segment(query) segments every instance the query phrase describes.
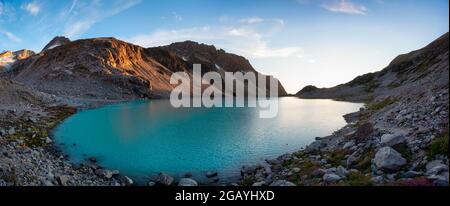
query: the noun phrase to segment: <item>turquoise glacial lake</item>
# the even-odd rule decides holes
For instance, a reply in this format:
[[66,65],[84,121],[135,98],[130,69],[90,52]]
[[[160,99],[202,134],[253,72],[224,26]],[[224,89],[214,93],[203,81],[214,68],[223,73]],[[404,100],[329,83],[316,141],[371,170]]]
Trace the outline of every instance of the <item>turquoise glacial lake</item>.
[[296,151],[314,141],[315,137],[326,136],[345,125],[344,115],[358,110],[363,104],[350,103],[327,100],[307,100],[290,97],[268,100],[269,101],[278,101],[279,107],[278,115],[274,118],[268,119],[260,119],[260,108],[173,108],[168,100],[156,100],[142,101],[112,105],[90,110],[84,110],[70,117],[57,127],[54,132],[55,141],[75,164],[85,163],[89,157],[96,157],[100,165],[109,169],[119,170],[123,174],[142,182],[160,172],[165,172],[177,178],[182,177],[185,173],[190,173],[201,182],[204,178],[204,174],[209,171],[217,171],[221,180],[229,180],[239,177],[242,165],[256,164],[270,158],[275,158],[283,154]]

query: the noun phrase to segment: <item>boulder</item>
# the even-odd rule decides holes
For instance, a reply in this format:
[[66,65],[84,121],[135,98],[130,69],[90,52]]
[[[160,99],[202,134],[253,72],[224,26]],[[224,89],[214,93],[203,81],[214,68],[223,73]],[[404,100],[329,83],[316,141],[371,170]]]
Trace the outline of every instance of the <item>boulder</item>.
[[294,169],[293,167],[291,171],[294,173],[298,173],[302,170],[299,168],[295,167]]
[[61,176],[57,176],[56,181],[57,179],[58,184],[62,186],[67,186],[67,182],[69,181],[69,177],[65,175],[59,175]]
[[345,149],[349,149],[355,145],[354,141],[348,141],[350,142],[346,142],[342,148]]
[[180,179],[180,180],[178,184],[178,186],[198,186],[198,183],[194,180],[190,178],[184,178]]
[[218,173],[216,172],[207,172],[206,175],[207,178],[212,178],[218,176]]
[[107,179],[111,179],[113,176],[114,174],[115,176],[115,172],[105,169],[97,169],[95,172],[96,175],[103,178]]
[[121,183],[125,186],[132,186],[134,183],[132,179],[126,176],[122,176],[120,179]]
[[326,146],[326,144],[321,141],[323,140],[316,140],[305,148],[304,152],[309,153],[315,152],[320,150],[322,148]]
[[418,177],[423,175],[423,173],[422,172],[414,171],[411,170],[411,171],[406,172],[401,175],[403,178],[413,178]]
[[347,176],[348,172],[349,173],[347,169],[346,170],[343,166],[339,166],[336,171],[336,174],[343,178]]
[[385,134],[381,136],[380,142],[382,146],[389,146],[391,147],[405,142],[406,139],[404,134],[400,133],[395,133],[397,134]]
[[323,176],[323,180],[328,183],[333,183],[338,181],[342,179],[342,177],[340,177],[340,176],[333,173],[328,173]]
[[254,187],[258,186],[262,186],[266,185],[266,182],[264,181],[259,181],[261,182],[257,182],[252,185],[252,186],[256,186]]
[[274,181],[274,182],[269,185],[271,186],[296,186],[295,184],[286,180],[278,180]]
[[406,159],[402,157],[402,155],[392,148],[390,147],[384,147],[380,149],[379,149],[375,156],[374,161],[375,165],[380,169],[387,171],[398,171],[402,166],[406,165],[407,161]]
[[161,173],[156,177],[155,181],[156,183],[164,186],[168,186],[172,185],[172,184],[174,180],[174,178],[169,175],[165,173]]
[[437,175],[443,172],[447,172],[449,171],[449,167],[446,165],[440,160],[435,160],[430,162],[426,165],[427,175]]

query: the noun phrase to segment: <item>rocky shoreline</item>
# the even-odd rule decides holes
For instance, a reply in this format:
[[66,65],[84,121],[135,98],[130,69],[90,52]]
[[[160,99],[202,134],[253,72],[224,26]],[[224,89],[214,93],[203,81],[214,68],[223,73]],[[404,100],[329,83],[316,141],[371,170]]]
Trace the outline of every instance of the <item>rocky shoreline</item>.
[[[188,175],[178,181],[165,173],[161,173],[150,180],[147,186],[169,186],[173,185],[186,186],[210,185],[251,186],[279,186],[348,185],[352,186],[385,185],[448,185],[448,100],[449,94],[446,88],[425,94],[413,101],[407,96],[391,101],[386,101],[391,97],[368,104],[358,112],[344,116],[348,124],[328,137],[318,138],[303,150],[290,154],[286,154],[262,164],[242,167],[241,180],[237,182],[219,183],[217,171],[205,174],[210,183],[199,183]],[[79,185],[88,186],[128,186],[135,185],[131,178],[120,175],[119,171],[108,170],[98,165],[96,158],[89,158],[83,165],[73,165],[52,141],[51,130],[59,123],[76,112],[77,107],[65,106],[53,98],[36,94],[30,91],[33,98],[22,100],[23,106],[12,109],[4,101],[0,110],[3,118],[0,123],[0,182],[2,186],[22,185],[61,186]],[[19,87],[11,91],[22,93],[25,89],[10,81],[9,86]]]
[[329,136],[320,138],[301,151],[284,155],[272,160],[266,160],[265,164],[243,167],[240,185],[249,186],[361,186],[448,186],[449,182],[448,135],[448,89],[444,89],[431,93],[427,93],[418,98],[413,99],[407,96],[395,101],[382,100],[367,105],[358,112],[346,115],[347,125]]

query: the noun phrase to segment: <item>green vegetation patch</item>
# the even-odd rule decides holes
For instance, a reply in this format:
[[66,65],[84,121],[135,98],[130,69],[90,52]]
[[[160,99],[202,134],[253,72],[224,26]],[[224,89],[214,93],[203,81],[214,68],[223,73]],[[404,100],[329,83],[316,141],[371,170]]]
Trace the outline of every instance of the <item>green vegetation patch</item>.
[[348,150],[340,149],[332,151],[328,155],[327,162],[333,166],[334,167],[339,167],[337,166],[342,165],[343,161],[347,158],[344,157],[348,154]]
[[449,152],[449,136],[448,129],[446,132],[442,134],[438,137],[434,139],[433,140],[430,144],[427,149],[427,154],[428,156],[433,158],[434,157],[437,155],[443,155],[448,156]]
[[371,182],[371,177],[363,174],[359,172],[350,172],[345,180],[341,183],[339,184],[342,186],[372,186],[373,184],[372,180]]
[[390,105],[396,102],[397,101],[393,98],[389,97],[383,100],[378,102],[370,103],[366,104],[366,108],[370,110],[379,110],[385,108],[385,107]]

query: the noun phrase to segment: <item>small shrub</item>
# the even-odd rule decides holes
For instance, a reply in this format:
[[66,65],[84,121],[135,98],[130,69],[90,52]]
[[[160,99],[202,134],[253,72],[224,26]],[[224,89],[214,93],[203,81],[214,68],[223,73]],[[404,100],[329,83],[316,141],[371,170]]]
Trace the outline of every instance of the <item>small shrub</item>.
[[242,186],[252,186],[255,180],[253,177],[247,177],[243,179],[242,182]]
[[347,153],[348,155],[348,151],[346,150],[340,149],[342,150],[336,150],[330,153],[329,152],[328,163],[330,164],[334,167],[336,167],[340,165],[342,165],[343,160],[345,160],[345,157]]
[[374,153],[373,151],[369,151],[364,157],[362,157],[356,162],[355,167],[357,169],[361,171],[368,172],[371,170],[371,166],[373,157],[374,157]]
[[437,155],[444,155],[448,156],[449,152],[449,137],[448,130],[447,132],[443,134],[439,137],[434,139],[430,144],[427,150],[427,153],[429,157],[434,157]]

